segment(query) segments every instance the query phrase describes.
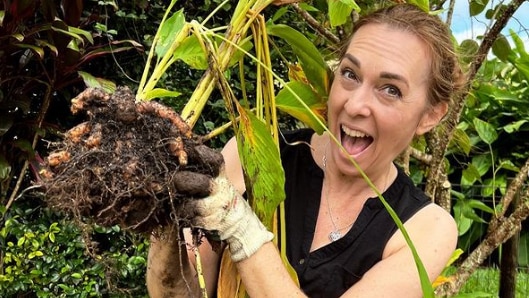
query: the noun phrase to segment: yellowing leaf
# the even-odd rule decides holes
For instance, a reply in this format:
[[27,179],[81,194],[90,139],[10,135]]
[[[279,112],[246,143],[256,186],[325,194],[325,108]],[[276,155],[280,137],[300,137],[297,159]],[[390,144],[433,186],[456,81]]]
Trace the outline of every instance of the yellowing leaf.
[[279,150],[265,124],[249,111],[239,107],[239,113],[241,117],[238,133],[237,131],[238,149],[241,158],[244,170],[248,199],[251,204],[254,211],[268,229],[272,231],[272,220],[276,209],[280,202],[284,200],[285,196],[284,189],[284,172],[280,161]]
[[321,123],[325,124],[326,100],[320,97],[307,85],[300,82],[292,81],[287,84],[278,94],[276,97],[276,107],[301,121],[313,129],[320,134],[325,130]]

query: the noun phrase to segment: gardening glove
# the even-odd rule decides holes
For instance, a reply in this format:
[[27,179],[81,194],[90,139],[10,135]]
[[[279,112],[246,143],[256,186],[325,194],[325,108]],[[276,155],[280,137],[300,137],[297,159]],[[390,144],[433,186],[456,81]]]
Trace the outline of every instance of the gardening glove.
[[189,214],[193,214],[191,221],[192,226],[215,232],[220,236],[220,240],[224,240],[228,243],[232,260],[236,262],[243,260],[249,257],[259,249],[264,244],[272,240],[274,235],[266,229],[247,202],[234,187],[225,175],[222,170],[219,176],[210,180],[210,192],[208,197],[196,199],[192,199],[185,203]]

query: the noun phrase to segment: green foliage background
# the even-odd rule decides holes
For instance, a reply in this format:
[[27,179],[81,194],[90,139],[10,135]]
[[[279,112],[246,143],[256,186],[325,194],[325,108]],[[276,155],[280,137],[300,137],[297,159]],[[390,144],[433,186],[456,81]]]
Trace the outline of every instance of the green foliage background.
[[[133,91],[143,71],[146,55],[165,10],[166,1],[69,0],[61,1],[21,1],[11,1],[17,8],[16,19],[5,13],[1,16],[0,35],[0,213],[0,296],[5,297],[36,296],[40,297],[75,296],[137,297],[146,296],[145,265],[148,244],[145,238],[122,231],[117,227],[107,228],[79,225],[47,208],[38,189],[32,188],[38,174],[40,156],[46,156],[48,142],[56,140],[61,133],[82,120],[69,114],[69,100],[85,87],[79,70],[104,84],[128,85]],[[460,247],[467,251],[476,244],[485,231],[491,214],[500,207],[494,201],[502,195],[508,182],[528,157],[529,110],[527,106],[529,95],[529,57],[515,31],[507,38],[515,41],[512,46],[500,38],[496,41],[493,54],[480,69],[474,82],[454,138],[446,155],[449,179],[453,184],[454,212],[460,231]],[[203,74],[179,62],[160,81],[159,87],[182,92],[182,96],[162,101],[180,111]],[[265,17],[277,24],[284,23],[300,31],[320,49],[325,60],[332,60],[336,48],[308,27],[307,23],[290,7],[270,7],[265,10]],[[228,121],[222,97],[214,91],[194,130],[199,134],[205,134]],[[216,0],[178,1],[177,7],[184,9],[186,18],[201,21],[224,1]],[[297,61],[288,44],[275,38],[272,49],[275,72],[284,78],[288,77],[286,61]],[[327,3],[323,0],[316,0],[303,7],[328,28],[331,21],[327,17]],[[228,1],[208,23],[209,28],[227,24],[236,2]],[[229,69],[226,75],[234,91],[240,93],[239,68]],[[252,82],[254,65],[250,62],[244,65],[247,92],[251,95],[255,88]],[[477,47],[476,41],[468,40],[459,44],[461,51],[471,58]],[[473,12],[494,16],[481,1],[473,1]],[[332,29],[338,38],[344,38],[350,27],[350,21]],[[421,184],[425,177],[423,168],[417,165],[412,170],[414,181]],[[357,1],[364,12],[379,6],[383,2]],[[219,147],[232,135],[228,132],[213,140],[210,146]],[[282,127],[292,127],[297,123],[286,115],[281,115]],[[68,26],[79,29],[74,36],[60,32]],[[442,5],[433,0],[430,6]],[[416,147],[425,146],[419,141]]]

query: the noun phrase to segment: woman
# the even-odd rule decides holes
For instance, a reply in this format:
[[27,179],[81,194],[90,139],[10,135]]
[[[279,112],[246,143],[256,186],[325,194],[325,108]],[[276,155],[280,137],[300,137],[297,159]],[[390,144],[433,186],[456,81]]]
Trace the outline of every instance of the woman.
[[[457,61],[448,30],[440,20],[411,5],[403,4],[379,10],[360,19],[356,24],[350,39],[344,46],[330,91],[328,105],[328,128],[345,150],[339,147],[326,132],[320,136],[309,130],[299,130],[285,134],[281,147],[281,155],[286,177],[287,256],[298,274],[301,289],[289,277],[271,240],[271,234],[265,229],[240,195],[245,188],[235,142],[231,140],[223,151],[226,164],[225,173],[214,180],[211,197],[189,203],[199,211],[192,221],[196,226],[215,231],[227,242],[244,284],[251,297],[267,296],[274,297],[422,297],[420,280],[410,249],[374,192],[350,160],[354,159],[401,218],[432,281],[440,274],[456,246],[457,232],[455,222],[447,212],[430,201],[392,161],[407,147],[415,136],[424,134],[436,126],[446,114],[451,96],[462,88],[464,79]],[[159,280],[160,272],[171,269],[167,264],[176,246],[169,241],[153,240],[149,259],[148,284],[151,295],[171,292],[171,287]],[[203,253],[209,290],[213,292],[217,275],[218,257],[208,249],[201,249]]]

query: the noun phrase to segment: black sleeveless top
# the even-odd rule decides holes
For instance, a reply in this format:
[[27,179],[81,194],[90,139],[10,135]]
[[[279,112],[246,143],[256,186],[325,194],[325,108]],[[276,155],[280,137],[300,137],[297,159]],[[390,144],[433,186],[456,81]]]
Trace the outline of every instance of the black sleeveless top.
[[[285,206],[287,253],[288,260],[297,272],[301,288],[310,297],[323,297],[327,298],[338,297],[359,280],[372,267],[381,260],[386,243],[398,228],[380,201],[377,197],[368,199],[351,229],[340,239],[310,253],[319,208],[323,178],[323,170],[314,162],[310,148],[305,144],[310,142],[313,131],[308,128],[285,133],[280,145],[281,157],[286,179],[285,188],[286,195]],[[411,179],[400,169],[395,181],[382,195],[398,215],[403,223],[424,206],[428,205],[431,201],[420,189],[416,188]]]

